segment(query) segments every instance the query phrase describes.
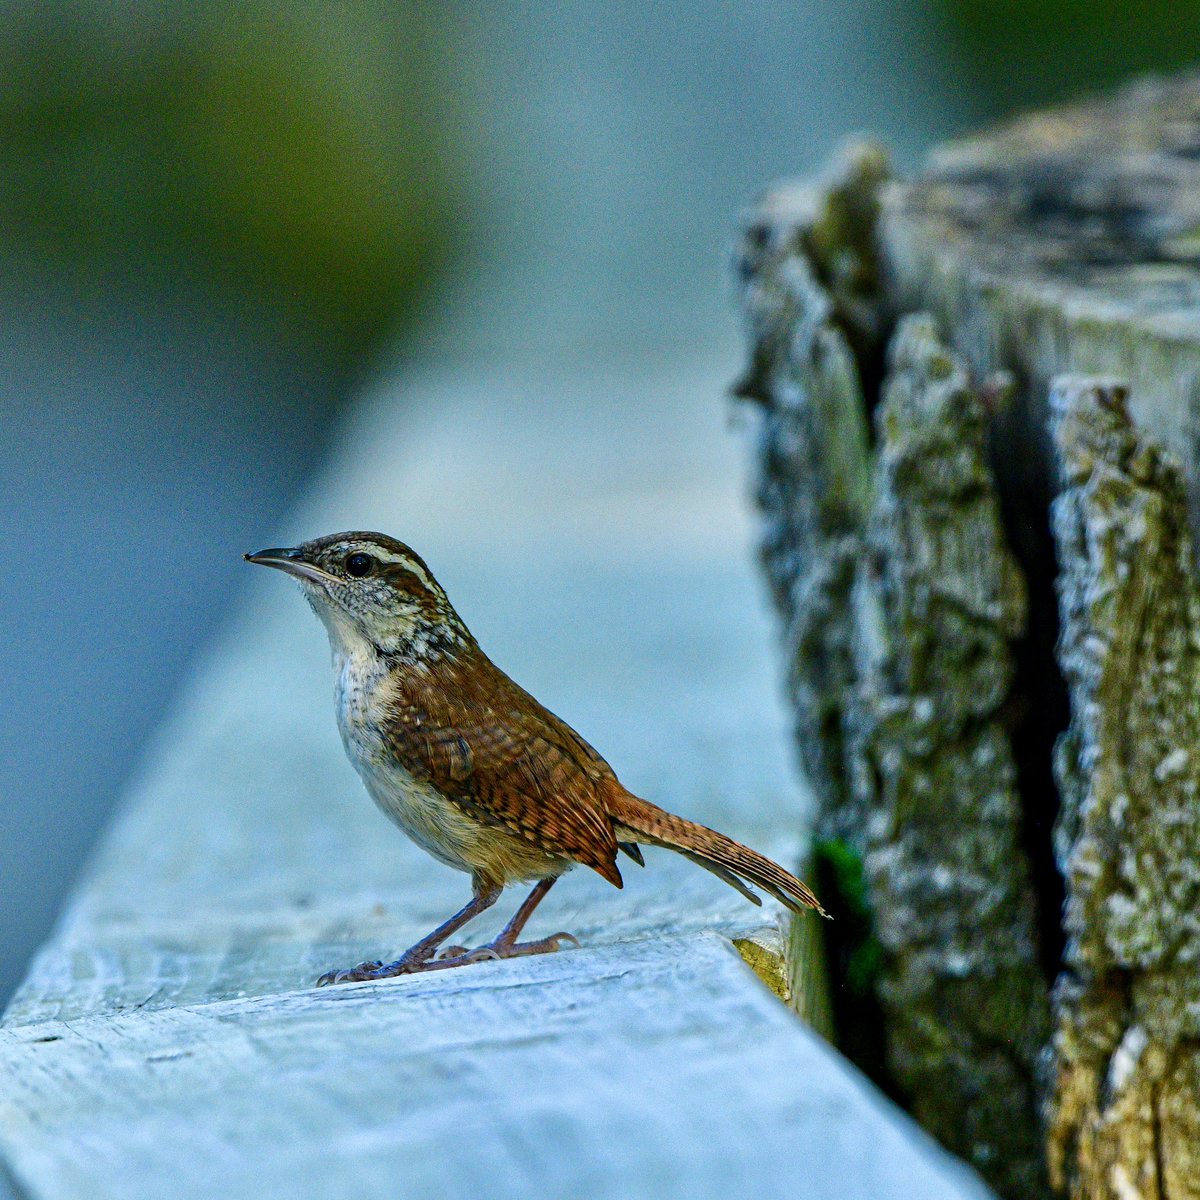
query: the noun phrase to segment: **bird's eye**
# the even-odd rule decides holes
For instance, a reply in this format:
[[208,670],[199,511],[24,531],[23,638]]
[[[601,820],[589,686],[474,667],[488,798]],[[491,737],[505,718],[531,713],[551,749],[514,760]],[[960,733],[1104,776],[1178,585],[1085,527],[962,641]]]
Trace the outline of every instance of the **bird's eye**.
[[348,574],[354,577],[363,577],[369,573],[374,563],[373,557],[360,551],[348,556],[345,561],[345,569]]

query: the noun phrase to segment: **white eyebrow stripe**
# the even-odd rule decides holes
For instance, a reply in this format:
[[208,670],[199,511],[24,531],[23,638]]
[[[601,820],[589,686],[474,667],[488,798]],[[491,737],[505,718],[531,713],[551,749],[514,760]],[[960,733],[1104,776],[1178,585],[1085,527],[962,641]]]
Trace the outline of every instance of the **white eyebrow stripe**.
[[383,563],[402,567],[417,577],[428,590],[432,591],[436,590],[435,584],[426,571],[411,557],[387,551],[375,550],[376,554]]

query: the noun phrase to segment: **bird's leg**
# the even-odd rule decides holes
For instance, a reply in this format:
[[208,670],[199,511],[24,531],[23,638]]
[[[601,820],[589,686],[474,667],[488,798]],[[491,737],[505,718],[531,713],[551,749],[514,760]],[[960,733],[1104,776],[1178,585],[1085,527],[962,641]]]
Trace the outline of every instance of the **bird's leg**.
[[491,943],[473,950],[458,946],[447,947],[442,953],[437,965],[464,965],[471,962],[553,952],[558,950],[563,941],[569,941],[579,946],[578,940],[570,933],[560,932],[534,942],[519,943],[517,938],[535,909],[556,881],[556,876],[539,881],[498,936]]
[[385,964],[378,960],[361,963],[351,969],[328,971],[317,979],[316,986],[379,979],[431,969],[434,954],[445,939],[495,903],[502,889],[494,884],[486,883],[478,877],[473,877],[473,898],[457,913],[411,947],[394,962]]

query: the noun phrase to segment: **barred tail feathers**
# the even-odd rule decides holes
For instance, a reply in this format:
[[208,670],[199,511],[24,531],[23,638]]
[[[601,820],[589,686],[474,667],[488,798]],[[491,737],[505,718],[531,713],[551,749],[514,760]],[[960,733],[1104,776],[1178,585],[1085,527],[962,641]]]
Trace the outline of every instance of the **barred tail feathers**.
[[716,831],[672,814],[621,789],[610,798],[608,807],[620,840],[664,847],[675,851],[711,872],[755,903],[762,903],[747,884],[757,885],[796,913],[810,907],[825,917],[829,917],[807,885],[770,859]]

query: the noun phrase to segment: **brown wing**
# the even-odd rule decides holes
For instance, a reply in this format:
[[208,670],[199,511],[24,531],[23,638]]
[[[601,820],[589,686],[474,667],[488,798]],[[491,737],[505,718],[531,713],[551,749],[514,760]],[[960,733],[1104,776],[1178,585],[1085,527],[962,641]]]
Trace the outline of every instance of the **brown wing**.
[[409,773],[428,781],[461,809],[481,821],[505,828],[548,853],[563,855],[591,867],[620,888],[623,882],[615,863],[617,844],[604,796],[614,777],[607,763],[577,734],[515,684],[474,646],[469,652],[419,671],[398,675],[388,704],[390,741]]

